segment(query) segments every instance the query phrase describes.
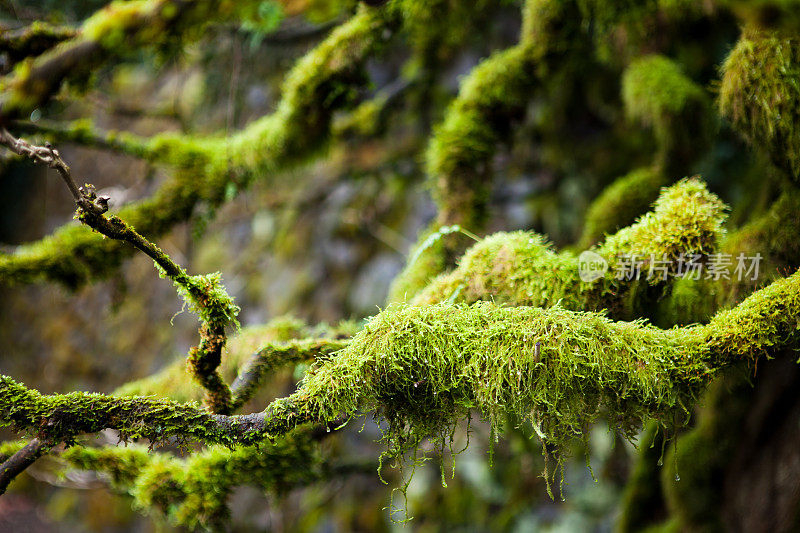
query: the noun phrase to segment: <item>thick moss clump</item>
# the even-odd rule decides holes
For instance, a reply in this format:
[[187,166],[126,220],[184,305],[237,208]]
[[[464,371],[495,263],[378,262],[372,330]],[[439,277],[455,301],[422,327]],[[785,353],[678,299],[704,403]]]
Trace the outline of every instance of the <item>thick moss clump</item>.
[[468,307],[442,304],[422,307],[391,307],[372,319],[344,350],[317,363],[308,373],[297,393],[287,400],[317,419],[332,420],[359,412],[378,412],[391,423],[387,438],[391,452],[405,451],[427,436],[443,436],[475,409],[499,428],[507,414],[532,422],[543,439],[565,454],[571,444],[601,413],[612,413],[616,425],[626,436],[633,436],[645,418],[652,416],[671,422],[675,410],[694,402],[694,396],[709,376],[701,329],[662,330],[640,323],[614,322],[598,314],[573,312],[557,306],[547,310],[533,307],[504,308],[485,302]]
[[732,124],[756,149],[764,151],[775,165],[797,180],[800,175],[800,41],[796,38],[784,38],[773,32],[760,31],[750,28],[745,30],[739,41],[726,60],[722,68],[723,75],[719,98],[720,111]]
[[652,128],[661,151],[660,163],[668,168],[678,164],[692,161],[707,150],[713,133],[712,102],[703,89],[685,75],[678,64],[666,57],[658,55],[650,55],[635,59],[625,72],[622,81],[622,96],[628,116]]
[[[418,305],[444,301],[468,303],[488,299],[505,304],[547,306],[559,302],[566,308],[576,310],[595,310],[608,309],[617,319],[632,315],[634,305],[642,303],[638,291],[646,288],[651,259],[668,261],[672,275],[681,255],[687,257],[691,254],[706,255],[715,251],[723,232],[725,205],[698,180],[690,178],[663,190],[652,211],[630,226],[619,231],[593,250],[608,262],[608,268],[604,275],[593,281],[581,281],[578,256],[569,251],[556,253],[541,236],[529,232],[499,233],[486,238],[467,252],[453,272],[437,278],[411,302]],[[624,260],[634,256],[643,261],[640,267],[642,283],[619,276],[625,267]],[[664,277],[656,272],[649,282],[655,284],[662,282]]]

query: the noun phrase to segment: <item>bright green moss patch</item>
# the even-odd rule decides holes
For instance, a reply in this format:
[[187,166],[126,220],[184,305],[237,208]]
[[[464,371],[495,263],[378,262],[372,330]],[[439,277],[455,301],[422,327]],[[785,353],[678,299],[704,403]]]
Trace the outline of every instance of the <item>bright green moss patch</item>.
[[745,138],[757,149],[765,151],[775,165],[796,179],[800,179],[800,85],[800,40],[793,38],[783,38],[774,33],[758,31],[749,27],[744,33],[722,67],[723,78],[719,96],[720,111]]
[[677,63],[661,55],[650,55],[635,59],[624,73],[622,81],[622,95],[626,111],[629,117],[653,128],[656,139],[662,151],[662,164],[674,164],[674,158],[689,162],[705,152],[709,145],[713,132],[712,110],[711,101],[703,89],[685,75]]
[[800,271],[791,276],[774,282],[765,288],[754,293],[733,309],[718,313],[709,323],[709,347],[721,358],[742,360],[754,362],[759,358],[772,352],[774,348],[795,341],[800,329],[800,292],[797,287],[800,280]]

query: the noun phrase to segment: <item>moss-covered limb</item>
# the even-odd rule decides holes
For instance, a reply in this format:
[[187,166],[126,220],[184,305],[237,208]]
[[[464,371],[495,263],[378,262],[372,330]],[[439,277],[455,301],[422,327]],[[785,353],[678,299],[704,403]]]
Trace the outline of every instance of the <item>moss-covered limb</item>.
[[308,340],[295,341],[282,345],[267,345],[251,356],[241,369],[236,379],[231,386],[232,396],[231,409],[236,410],[249,400],[268,375],[277,368],[288,364],[313,361],[321,356],[328,355],[343,348],[347,345],[347,341],[341,340],[319,339],[306,339]]
[[800,243],[796,237],[800,232],[800,220],[797,215],[800,210],[800,193],[790,187],[773,203],[767,211],[755,217],[743,226],[727,233],[720,246],[720,253],[726,254],[735,261],[737,257],[757,258],[756,268],[751,272],[742,272],[741,276],[732,274],[729,279],[710,280],[706,279],[680,279],[673,283],[667,296],[658,302],[657,323],[662,326],[696,323],[706,323],[718,309],[734,306],[757,288],[800,268]]
[[30,442],[0,464],[0,495],[4,494],[10,483],[19,474],[52,448],[52,444],[41,440],[37,438],[33,438]]
[[43,395],[16,382],[8,376],[0,376],[0,426],[12,426],[15,430],[35,434],[42,440],[71,443],[77,435],[112,429],[119,431],[124,440],[143,438],[157,444],[176,437],[179,441],[196,440],[207,444],[246,445],[262,442],[271,435],[286,433],[304,421],[299,416],[291,414],[291,402],[278,402],[266,412],[252,415],[227,416],[209,413],[195,403],[182,403],[145,397],[124,398],[94,393],[75,392],[66,394]]
[[[220,367],[220,372],[226,382],[233,382],[242,371],[255,353],[273,354],[273,352],[282,353],[287,347],[304,345],[304,341],[311,339],[310,344],[327,341],[332,346],[351,337],[361,328],[355,322],[346,321],[334,325],[320,324],[312,327],[299,320],[289,317],[279,317],[263,325],[243,328],[227,341],[226,352]],[[180,358],[153,375],[125,384],[113,392],[116,396],[142,396],[155,395],[182,402],[191,401],[200,401],[202,397],[199,390],[191,384],[191,377],[186,367],[185,360]],[[272,362],[271,370],[276,370],[286,360],[269,357]],[[268,394],[260,395],[259,399],[269,400]]]
[[577,244],[579,250],[587,249],[598,242],[607,234],[611,234],[632,223],[647,210],[657,198],[662,188],[667,185],[667,179],[661,169],[656,166],[650,166],[637,169],[617,179],[604,189],[601,193],[590,205],[586,213],[583,232]]
[[789,277],[775,281],[767,287],[753,294],[733,309],[720,312],[709,323],[709,346],[719,360],[741,359],[755,362],[758,358],[769,354],[775,346],[783,345],[797,334],[799,322],[800,296],[797,292],[798,273]]
[[[203,203],[214,207],[223,202],[231,182],[242,188],[252,179],[265,176],[308,157],[323,146],[329,135],[331,118],[334,111],[348,105],[350,88],[363,81],[360,71],[364,60],[387,39],[396,23],[389,11],[364,8],[299,61],[288,75],[283,87],[283,97],[276,112],[255,122],[231,137],[193,138],[169,133],[149,138],[142,155],[149,160],[178,166],[178,170],[149,198],[122,208],[117,214],[143,234],[156,238],[178,223],[191,217],[197,205]],[[115,272],[128,253],[117,244],[102,239],[83,228],[67,226],[41,241],[20,247],[12,254],[0,254],[0,279],[5,283],[29,283],[42,280],[54,280],[73,287]]]
[[86,80],[97,67],[110,60],[118,58],[140,48],[162,46],[180,37],[185,39],[201,37],[208,24],[236,18],[255,16],[258,3],[229,0],[135,0],[130,2],[114,1],[84,21],[77,35],[36,58],[32,58],[17,64],[13,72],[1,80],[0,115],[5,119],[25,117],[36,108],[47,102],[66,80]]
[[[357,468],[344,469],[349,464],[323,459],[315,442],[317,438],[308,431],[299,431],[297,434],[255,447],[243,447],[232,450],[217,445],[182,459],[167,454],[155,453],[142,446],[92,448],[80,446],[71,447],[58,456],[65,469],[72,468],[95,471],[107,476],[113,488],[133,496],[134,506],[145,512],[163,512],[171,523],[194,530],[198,528],[217,528],[228,514],[227,499],[234,487],[245,485],[252,486],[273,494],[281,495],[294,488],[325,479],[329,477],[366,470]],[[367,471],[374,474],[376,461],[371,461]]]
[[0,53],[6,54],[13,64],[25,58],[41,54],[59,43],[72,38],[76,35],[76,30],[70,27],[53,25],[42,21],[36,21],[31,24],[22,28],[10,29],[0,27]]
[[123,131],[105,131],[98,129],[90,119],[79,119],[77,120],[63,123],[54,121],[42,120],[36,122],[16,121],[13,125],[14,130],[23,133],[42,135],[52,142],[70,142],[86,146],[95,147],[144,158],[148,157],[148,139]]
[[707,358],[702,329],[661,330],[641,323],[616,323],[598,314],[567,311],[560,307],[545,309],[529,307],[503,308],[484,302],[470,307],[442,305],[390,308],[373,318],[345,349],[311,369],[300,388],[290,399],[305,403],[313,417],[330,421],[344,414],[375,411],[385,416],[392,426],[387,435],[392,451],[412,446],[422,437],[440,435],[474,409],[497,425],[508,414],[532,422],[548,443],[565,452],[579,433],[603,413],[608,413],[628,437],[650,416],[669,422],[681,405],[691,405],[698,391],[714,372],[704,363]]
[[114,216],[107,218],[102,214],[79,209],[79,219],[86,224],[109,238],[129,243],[153,259],[162,275],[170,279],[193,312],[197,314],[201,322],[199,344],[191,349],[187,358],[187,365],[193,377],[206,391],[205,403],[213,413],[231,414],[231,392],[218,370],[226,340],[225,328],[231,325],[238,326],[237,316],[239,309],[225,290],[219,273],[191,276],[158,247],[138,234],[132,227],[119,218]]
[[[716,250],[723,231],[725,205],[697,179],[687,179],[663,190],[653,209],[634,224],[609,237],[593,250],[608,263],[608,268],[603,275],[593,281],[585,282],[580,279],[579,258],[569,250],[557,254],[542,236],[529,232],[499,233],[488,237],[469,250],[454,271],[436,278],[411,303],[421,305],[444,301],[469,303],[488,299],[510,305],[550,306],[557,302],[571,310],[608,310],[616,319],[640,316],[649,294],[648,285],[664,284],[664,273],[657,269],[659,264],[668,268],[667,282],[672,280],[681,260],[695,255],[704,256]],[[628,267],[634,256],[641,261],[639,282]]]
[[653,129],[659,148],[656,162],[668,175],[687,172],[689,164],[707,151],[713,136],[715,123],[711,101],[704,89],[696,84],[683,73],[679,65],[670,59],[660,55],[650,55],[637,58],[626,69],[622,81],[622,94],[627,116]]
[[571,3],[549,0],[527,0],[523,7],[523,30],[518,45],[492,55],[483,61],[462,81],[457,98],[450,104],[443,120],[435,129],[426,154],[426,172],[429,176],[439,210],[437,221],[438,226],[458,224],[472,231],[481,226],[485,218],[491,160],[499,143],[507,139],[514,121],[522,116],[533,92],[538,73],[546,70],[565,56],[564,43],[569,43],[572,36],[566,34],[571,16],[577,14],[569,10]]
[[729,120],[737,131],[744,136],[753,147],[766,153],[774,164],[796,180],[800,178],[800,87],[800,40],[795,37],[785,38],[773,32],[762,31],[747,27],[722,67],[722,81],[719,97],[720,113]]
[[774,355],[778,350],[797,346],[800,309],[800,271],[757,292],[733,310],[718,314],[709,325],[662,330],[640,322],[614,322],[598,313],[570,311],[558,306],[547,309],[535,307],[500,307],[484,301],[468,307],[439,304],[419,307],[393,306],[373,318],[345,349],[315,363],[294,395],[273,403],[266,415],[267,421],[282,411],[305,420],[329,421],[360,412],[378,412],[390,422],[387,440],[392,451],[404,451],[424,437],[444,435],[451,426],[475,409],[496,425],[508,414],[532,422],[544,440],[563,452],[594,419],[606,413],[625,436],[632,437],[648,417],[670,426],[695,403],[698,394],[719,370],[733,364],[754,363],[758,357]]

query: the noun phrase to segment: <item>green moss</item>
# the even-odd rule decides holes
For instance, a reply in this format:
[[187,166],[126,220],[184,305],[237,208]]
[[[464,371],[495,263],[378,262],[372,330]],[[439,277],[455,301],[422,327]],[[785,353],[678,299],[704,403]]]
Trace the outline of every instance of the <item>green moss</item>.
[[169,401],[149,398],[121,398],[92,393],[76,392],[60,395],[45,396],[14,381],[7,376],[0,376],[0,426],[11,426],[18,431],[32,431],[53,441],[71,443],[78,434],[98,432],[106,428],[118,429],[123,439],[145,438],[159,444],[172,436],[184,440],[194,438],[208,442],[230,444],[233,440],[230,435],[225,433],[213,417],[194,404],[181,404]]
[[[636,308],[646,302],[647,278],[652,258],[667,260],[673,275],[681,254],[687,257],[691,254],[706,255],[716,250],[723,231],[725,205],[697,179],[687,179],[663,190],[652,211],[630,226],[620,231],[592,250],[607,261],[608,270],[598,279],[586,283],[580,279],[579,258],[570,251],[556,253],[543,237],[530,232],[498,233],[483,240],[467,252],[453,272],[438,277],[411,302],[418,305],[445,301],[470,303],[479,300],[488,300],[511,305],[549,306],[559,302],[566,308],[576,310],[607,310],[617,318],[637,317]],[[625,258],[634,255],[642,260],[642,281],[616,279],[622,271]],[[649,283],[659,284],[661,277],[656,270]]]
[[739,41],[726,60],[722,68],[722,81],[719,97],[719,110],[732,124],[757,150],[761,150],[768,155],[774,164],[796,180],[800,178],[800,79],[800,40],[782,38],[774,33],[758,31],[750,28],[744,31]]
[[[244,328],[229,339],[219,371],[225,382],[232,383],[256,354],[263,354],[265,362],[269,363],[269,368],[264,368],[264,373],[272,372],[286,365],[313,359],[320,351],[331,350],[329,346],[320,346],[316,343],[327,340],[331,341],[331,346],[342,347],[333,343],[333,339],[346,338],[357,332],[355,325],[348,322],[344,322],[335,326],[320,325],[312,328],[303,322],[291,317],[279,317],[264,325]],[[202,391],[194,385],[187,370],[184,357],[180,357],[155,374],[126,384],[113,391],[116,396],[147,396],[154,395],[181,402],[202,400]],[[269,398],[261,397],[264,401]]]
[[458,97],[449,107],[441,124],[436,127],[426,154],[426,171],[431,181],[439,211],[438,221],[440,225],[459,224],[473,232],[484,223],[491,161],[498,143],[510,133],[511,121],[514,117],[520,117],[531,95],[535,55],[528,46],[518,46],[495,54],[475,67],[462,82]]
[[95,471],[105,476],[116,490],[130,494],[133,498],[135,507],[145,512],[162,512],[173,524],[193,529],[218,529],[229,515],[227,498],[236,486],[248,485],[279,496],[294,487],[315,481],[325,476],[325,469],[312,438],[305,432],[261,447],[244,447],[233,450],[222,447],[213,447],[200,451],[185,459],[154,452],[146,447],[134,445],[97,448],[73,446],[57,456],[64,467]]
[[645,417],[653,416],[669,422],[679,405],[691,405],[696,392],[709,376],[701,329],[662,330],[640,323],[617,323],[597,314],[568,311],[558,306],[546,310],[532,307],[503,308],[484,302],[470,306],[437,305],[421,307],[391,307],[372,319],[344,350],[315,364],[290,401],[313,418],[331,420],[358,412],[378,412],[391,423],[386,438],[393,453],[413,448],[423,437],[449,435],[450,429],[474,409],[499,429],[507,413],[533,423],[544,440],[563,453],[596,418],[608,411],[624,435],[632,436]]
[[522,118],[536,88],[537,74],[548,70],[562,56],[566,35],[555,39],[556,31],[567,16],[563,5],[547,0],[528,0],[523,6],[523,32],[518,45],[493,54],[478,65],[462,81],[457,98],[449,105],[444,118],[435,128],[426,152],[426,173],[438,210],[437,218],[420,236],[414,253],[416,257],[396,280],[390,292],[390,301],[404,301],[414,295],[433,277],[448,269],[465,248],[454,239],[440,240],[427,247],[423,244],[444,227],[457,225],[471,232],[480,233],[485,223],[492,178],[492,160],[499,145],[510,137],[515,120]]
[[[350,104],[349,91],[352,84],[362,84],[361,64],[388,37],[395,22],[384,10],[362,9],[358,14],[332,32],[330,36],[300,60],[288,75],[283,87],[283,97],[276,112],[254,122],[233,136],[200,138],[175,134],[160,134],[135,145],[135,149],[151,161],[175,166],[179,169],[149,198],[120,209],[118,215],[150,239],[162,234],[177,223],[189,219],[201,203],[215,207],[224,201],[231,181],[242,189],[253,179],[271,175],[277,170],[307,158],[323,146],[328,137],[333,111]],[[43,279],[57,280],[74,287],[96,277],[105,277],[112,273],[130,252],[117,243],[110,242],[82,227],[65,227],[41,241],[20,247],[12,254],[0,254],[0,278],[6,283],[28,283]]]
[[[431,227],[420,235],[418,244],[413,248],[405,267],[393,280],[389,290],[387,301],[392,302],[402,302],[409,301],[421,291],[438,275],[446,270],[453,259],[449,251],[459,249],[468,240],[458,235],[463,231],[459,225],[436,227]],[[445,240],[456,240],[460,241],[453,243]]]
[[714,132],[711,101],[703,89],[686,76],[678,65],[668,58],[657,54],[636,58],[625,71],[622,81],[622,94],[626,112],[629,117],[653,128],[661,152],[662,164],[669,166],[677,164],[675,160],[690,162],[707,151]]
[[709,345],[720,359],[730,359],[754,362],[760,357],[773,351],[775,347],[794,341],[800,328],[797,318],[800,311],[800,294],[797,289],[800,271],[790,276],[776,281],[765,288],[754,293],[733,309],[720,312],[709,323]]
[[585,249],[595,244],[606,235],[614,232],[634,222],[637,217],[644,213],[647,209],[656,199],[662,187],[667,184],[666,178],[659,169],[651,167],[644,167],[633,171],[617,179],[608,186],[602,192],[590,205],[586,213],[583,233],[579,241],[577,249]]

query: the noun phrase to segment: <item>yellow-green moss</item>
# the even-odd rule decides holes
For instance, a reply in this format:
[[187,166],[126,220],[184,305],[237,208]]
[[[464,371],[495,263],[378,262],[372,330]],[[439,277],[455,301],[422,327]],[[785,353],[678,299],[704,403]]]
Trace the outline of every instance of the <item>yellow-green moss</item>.
[[[636,307],[643,304],[651,258],[668,261],[671,275],[675,274],[679,256],[705,255],[715,251],[724,230],[725,205],[697,179],[687,179],[663,190],[652,211],[630,226],[609,237],[593,251],[606,260],[609,268],[599,279],[588,282],[580,280],[579,258],[571,251],[555,253],[542,236],[529,232],[498,233],[483,240],[467,252],[453,272],[438,277],[412,301],[416,306],[445,301],[467,303],[489,299],[503,304],[547,306],[559,302],[566,308],[576,310],[596,310],[607,309],[618,318],[637,316]],[[616,279],[623,260],[634,255],[643,261],[641,268],[641,284],[633,280]],[[653,275],[649,283],[656,284],[662,281],[658,275]]]
[[68,449],[59,456],[60,461],[74,468],[96,471],[107,477],[114,488],[133,497],[135,507],[145,512],[161,512],[174,524],[192,529],[219,529],[229,515],[227,499],[236,486],[248,485],[280,496],[291,488],[318,480],[325,475],[325,469],[315,445],[307,433],[255,447],[244,447],[233,450],[227,448],[214,446],[183,459],[166,454],[156,453],[143,446],[93,448],[77,446]]
[[673,411],[693,402],[693,396],[709,376],[701,329],[662,330],[640,323],[613,322],[599,314],[568,311],[558,306],[546,310],[532,307],[504,308],[485,302],[468,307],[443,304],[420,307],[391,307],[372,319],[344,350],[315,364],[290,400],[314,418],[329,420],[359,412],[378,412],[392,425],[387,435],[391,450],[407,449],[423,437],[444,435],[474,408],[498,428],[507,413],[532,422],[543,438],[565,454],[575,437],[603,412],[614,413],[613,419],[623,433],[631,437],[647,416],[672,420]]

